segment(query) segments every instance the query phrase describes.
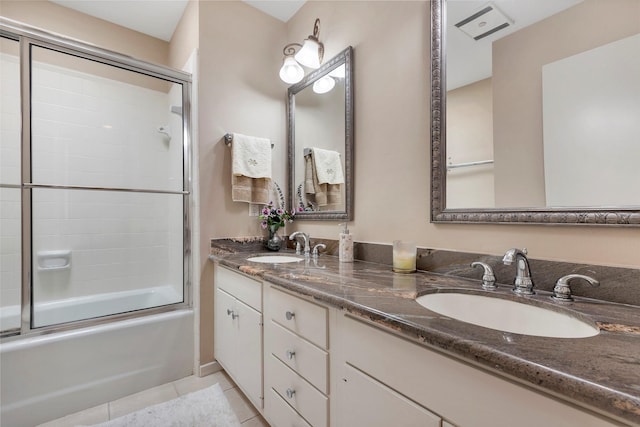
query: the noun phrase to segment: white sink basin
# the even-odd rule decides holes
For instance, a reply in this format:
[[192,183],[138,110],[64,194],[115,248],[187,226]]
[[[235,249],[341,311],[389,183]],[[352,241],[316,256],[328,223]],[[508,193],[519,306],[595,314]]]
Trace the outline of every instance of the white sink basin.
[[302,261],[303,259],[298,257],[283,255],[267,255],[263,256],[259,256],[247,258],[248,261],[262,263],[289,263]]
[[510,300],[465,293],[435,293],[421,296],[415,299],[417,303],[428,309],[442,315],[461,321],[484,327],[501,331],[535,336],[563,338],[581,338],[594,336],[598,334],[599,330],[596,326],[572,316],[540,307],[521,303]]

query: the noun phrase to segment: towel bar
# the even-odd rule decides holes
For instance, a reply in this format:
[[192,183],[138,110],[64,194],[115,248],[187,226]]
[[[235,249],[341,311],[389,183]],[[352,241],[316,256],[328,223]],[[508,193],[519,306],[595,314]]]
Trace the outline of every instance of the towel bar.
[[448,170],[452,169],[468,167],[489,164],[491,164],[495,161],[491,160],[482,160],[484,161],[478,161],[465,163],[453,164],[446,165]]
[[[225,145],[226,145],[230,147],[232,143],[233,139],[233,134],[229,133],[227,133],[224,135],[224,139]],[[274,148],[274,144],[272,142],[271,144],[271,148]]]

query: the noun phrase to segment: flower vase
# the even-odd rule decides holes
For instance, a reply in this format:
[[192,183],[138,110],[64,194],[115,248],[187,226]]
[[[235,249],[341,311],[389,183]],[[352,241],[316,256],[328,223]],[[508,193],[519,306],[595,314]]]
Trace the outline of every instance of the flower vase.
[[281,249],[283,241],[281,237],[277,233],[279,227],[274,225],[268,226],[268,238],[265,243],[265,247],[269,250],[274,251],[278,251]]

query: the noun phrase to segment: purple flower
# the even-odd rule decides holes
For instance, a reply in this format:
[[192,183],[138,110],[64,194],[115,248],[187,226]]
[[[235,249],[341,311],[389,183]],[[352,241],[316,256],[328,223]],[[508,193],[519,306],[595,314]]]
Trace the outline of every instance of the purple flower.
[[265,215],[269,215],[270,213],[270,212],[269,208],[266,207],[262,209],[262,214]]
[[280,208],[279,207],[276,211],[277,216],[278,215],[282,215],[284,214],[284,210]]
[[267,226],[267,221],[265,220],[264,219],[261,223],[261,227],[264,229],[266,229],[268,225]]

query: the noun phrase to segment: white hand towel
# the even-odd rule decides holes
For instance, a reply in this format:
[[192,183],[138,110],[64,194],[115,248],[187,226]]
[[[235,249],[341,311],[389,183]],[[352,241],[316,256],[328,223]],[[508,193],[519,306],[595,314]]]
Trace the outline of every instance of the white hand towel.
[[271,178],[272,172],[272,156],[271,143],[269,139],[255,137],[234,133],[232,143],[232,174],[235,176],[243,176],[251,178]]
[[345,182],[342,168],[342,164],[339,152],[317,148],[312,148],[313,152],[313,157],[315,169],[319,184],[342,184]]

